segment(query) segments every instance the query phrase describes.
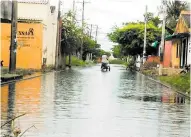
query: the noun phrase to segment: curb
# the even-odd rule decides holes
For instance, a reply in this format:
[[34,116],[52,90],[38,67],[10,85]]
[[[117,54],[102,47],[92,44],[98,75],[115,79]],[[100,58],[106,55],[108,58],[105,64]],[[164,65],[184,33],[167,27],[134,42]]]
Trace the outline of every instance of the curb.
[[190,101],[190,96],[174,88],[173,87],[166,84],[158,80],[156,80],[152,78],[149,76],[147,76],[139,72],[138,73],[140,74],[148,78],[148,79],[153,81],[159,84],[161,84],[161,85],[170,89],[173,89],[173,91],[183,95],[184,96],[188,98],[189,98]]
[[[56,70],[58,71],[54,70],[53,70],[49,72],[44,73],[36,76],[26,77],[28,78],[23,78],[15,80],[9,80],[11,81],[1,83],[1,86],[5,85],[16,82],[26,80],[31,79],[45,75],[49,74],[47,73],[56,72],[61,72],[66,70],[64,69],[62,70]],[[74,65],[73,67],[75,68]],[[87,67],[89,67],[88,65]],[[77,66],[76,68],[78,68]],[[93,66],[93,65],[92,64],[92,66]],[[91,66],[90,65],[90,67],[91,67]],[[83,68],[83,67],[82,66],[82,68]]]
[[14,80],[13,80],[6,82],[1,83],[1,86],[6,85],[12,83],[26,80],[36,78],[41,76],[46,75],[53,72],[60,72],[65,70],[60,70],[58,71],[52,71],[48,72],[38,75],[25,78]]

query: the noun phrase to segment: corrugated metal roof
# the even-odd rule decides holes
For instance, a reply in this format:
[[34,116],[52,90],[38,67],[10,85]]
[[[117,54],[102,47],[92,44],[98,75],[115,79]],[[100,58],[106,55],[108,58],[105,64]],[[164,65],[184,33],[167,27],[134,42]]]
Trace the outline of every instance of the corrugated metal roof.
[[49,0],[18,0],[19,3],[25,3],[38,4],[45,4],[49,3]]

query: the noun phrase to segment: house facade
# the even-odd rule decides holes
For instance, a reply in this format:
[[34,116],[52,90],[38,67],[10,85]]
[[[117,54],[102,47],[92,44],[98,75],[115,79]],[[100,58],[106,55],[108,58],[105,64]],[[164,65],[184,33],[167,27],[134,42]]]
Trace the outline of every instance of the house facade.
[[[42,37],[34,37],[35,41],[40,41],[42,42],[38,43],[34,44],[34,42],[32,47],[26,47],[24,43],[29,43],[30,39],[21,39],[23,38],[18,39],[18,46],[19,48],[24,50],[25,48],[26,54],[20,53],[18,48],[17,59],[17,63],[21,61],[20,58],[25,64],[26,65],[17,64],[17,68],[26,68],[41,69],[43,64],[47,66],[54,66],[55,64],[56,41],[57,31],[57,22],[58,10],[56,10],[55,6],[50,6],[50,4],[49,0],[18,0],[18,33],[19,35],[19,31],[27,31],[21,26],[30,26],[29,28],[25,28],[25,29],[29,29],[38,24],[42,28],[38,30],[35,30],[34,35],[38,32],[39,33],[41,33]],[[10,1],[9,2],[5,2],[4,7],[7,7],[7,9],[1,10],[1,15],[3,15],[6,19],[10,19],[11,6]],[[40,56],[37,57],[39,58],[32,58],[27,60],[27,55],[32,54],[34,55],[38,53],[36,52],[40,52]],[[2,56],[2,60],[4,60],[5,66],[7,66],[9,61],[9,56],[5,57]],[[2,48],[1,52],[8,53],[9,53],[9,48]],[[4,42],[1,47],[9,47],[10,45],[10,41],[8,40],[9,42],[5,44]],[[34,47],[39,47],[39,50],[29,50],[33,48]],[[10,23],[6,23],[2,26],[8,25],[12,25]],[[5,30],[6,31],[7,30],[10,34],[10,30],[6,29]],[[29,64],[34,64],[32,65],[27,65]],[[39,65],[39,61],[40,63],[40,68]],[[38,63],[38,65],[34,65]]]
[[163,63],[164,67],[169,68],[167,67],[178,68],[183,68],[187,65],[191,64],[191,49],[190,34],[191,30],[190,25],[190,21],[191,11],[182,11],[180,15],[179,19],[177,23],[176,29],[173,35],[170,36],[166,38],[165,42],[164,53],[164,59]]

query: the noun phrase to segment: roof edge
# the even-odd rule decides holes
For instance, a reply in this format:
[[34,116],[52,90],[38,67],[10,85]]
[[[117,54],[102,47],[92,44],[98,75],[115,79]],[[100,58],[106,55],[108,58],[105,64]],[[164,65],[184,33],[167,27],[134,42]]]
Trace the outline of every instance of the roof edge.
[[182,13],[179,14],[190,14],[191,16],[191,11],[184,11],[186,10],[180,12]]

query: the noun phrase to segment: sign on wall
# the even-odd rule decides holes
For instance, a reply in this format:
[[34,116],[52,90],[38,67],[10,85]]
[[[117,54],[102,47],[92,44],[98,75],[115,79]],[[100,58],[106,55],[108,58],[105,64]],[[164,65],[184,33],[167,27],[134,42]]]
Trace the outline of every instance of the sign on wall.
[[[17,28],[17,48],[16,53],[17,51],[16,66],[17,68],[21,68],[30,69],[28,68],[35,69],[41,69],[42,63],[42,50],[43,30],[43,25],[39,23],[34,24],[30,23],[18,23]],[[8,66],[9,64],[10,50],[11,24],[7,23],[1,23],[1,58],[4,62],[4,66]]]

